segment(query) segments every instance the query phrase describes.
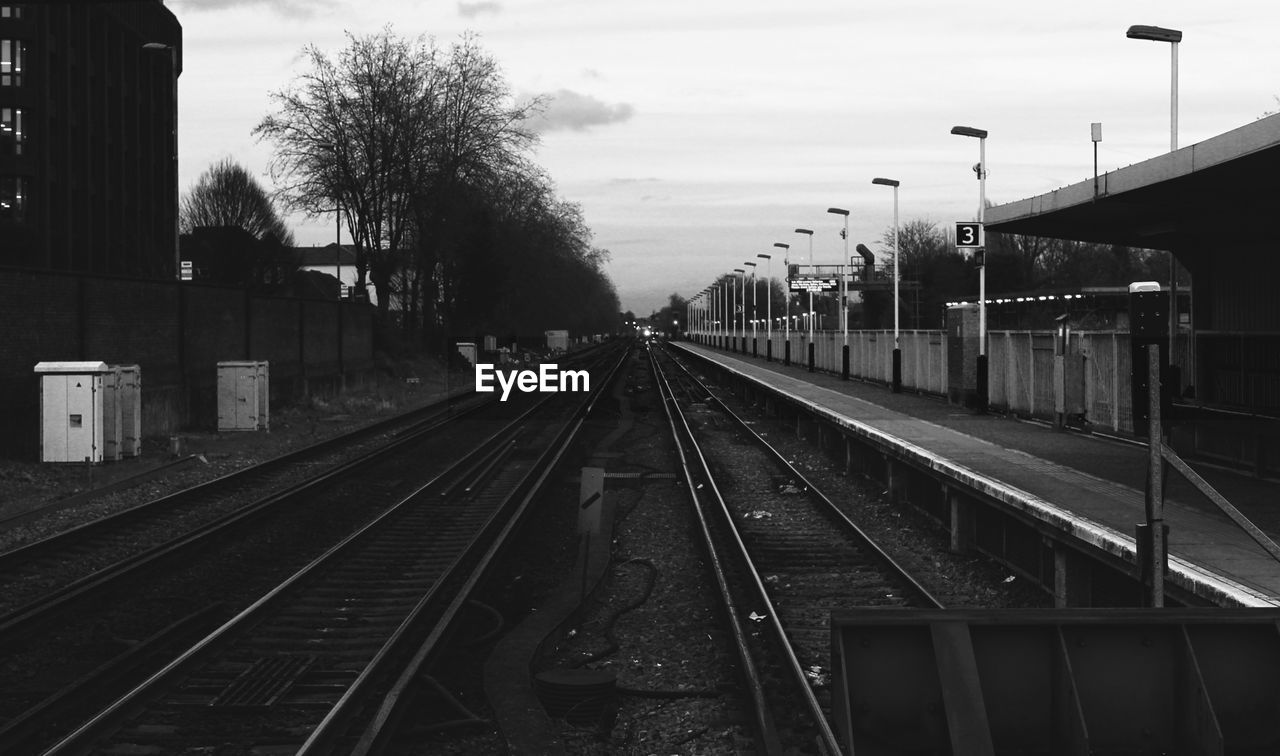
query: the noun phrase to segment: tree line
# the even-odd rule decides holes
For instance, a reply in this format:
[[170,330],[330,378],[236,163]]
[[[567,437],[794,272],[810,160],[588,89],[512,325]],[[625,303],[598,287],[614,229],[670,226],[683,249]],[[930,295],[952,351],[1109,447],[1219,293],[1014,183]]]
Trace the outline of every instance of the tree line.
[[[355,252],[356,293],[374,286],[381,324],[399,329],[403,337],[432,345],[441,334],[540,336],[543,330],[566,329],[578,334],[613,332],[620,312],[616,290],[603,269],[609,251],[592,246],[592,235],[578,206],[557,197],[553,182],[531,157],[538,138],[529,123],[545,104],[539,100],[516,102],[495,59],[469,33],[445,48],[426,36],[406,40],[388,29],[367,36],[348,35],[346,47],[334,57],[313,45],[303,50],[304,70],[286,87],[270,94],[272,109],[252,132],[274,148],[269,170],[281,207],[316,217],[337,214]],[[261,239],[293,240],[268,200],[267,220],[259,218],[261,187],[245,190],[236,174],[233,188],[251,201],[227,200],[215,213],[203,211],[237,166],[226,161],[207,172],[184,202],[184,228],[205,224],[237,225]]]

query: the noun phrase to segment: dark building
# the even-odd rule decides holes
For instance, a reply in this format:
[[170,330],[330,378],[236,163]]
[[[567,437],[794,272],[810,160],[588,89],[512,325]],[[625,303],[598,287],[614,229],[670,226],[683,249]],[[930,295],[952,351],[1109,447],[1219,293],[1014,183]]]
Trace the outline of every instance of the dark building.
[[181,71],[181,25],[161,0],[13,3],[0,2],[0,266],[174,279],[177,253],[177,78]]

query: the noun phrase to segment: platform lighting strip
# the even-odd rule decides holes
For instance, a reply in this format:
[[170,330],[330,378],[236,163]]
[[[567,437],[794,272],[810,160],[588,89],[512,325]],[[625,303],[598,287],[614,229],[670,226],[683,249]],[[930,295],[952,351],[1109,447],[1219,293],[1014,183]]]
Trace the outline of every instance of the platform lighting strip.
[[[1083,298],[1084,294],[1065,294],[1063,295],[1042,295],[1034,297],[1001,298],[984,300],[986,304],[1002,304],[1018,302],[1029,302],[1062,299],[1066,300]],[[975,304],[967,301],[955,301],[946,303],[948,307]]]

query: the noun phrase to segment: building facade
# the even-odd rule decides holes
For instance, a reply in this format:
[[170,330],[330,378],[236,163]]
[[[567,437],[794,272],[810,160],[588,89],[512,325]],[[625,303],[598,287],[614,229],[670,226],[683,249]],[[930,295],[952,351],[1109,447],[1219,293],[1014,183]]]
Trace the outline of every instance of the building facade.
[[51,0],[35,3],[0,2],[0,266],[156,278],[175,278],[177,267],[177,80],[182,68],[181,25],[161,0],[98,3]]

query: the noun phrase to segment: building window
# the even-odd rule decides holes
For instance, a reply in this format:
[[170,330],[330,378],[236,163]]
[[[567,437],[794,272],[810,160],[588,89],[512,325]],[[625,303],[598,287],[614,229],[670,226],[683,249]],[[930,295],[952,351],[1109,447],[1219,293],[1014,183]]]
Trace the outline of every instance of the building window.
[[22,16],[22,10],[21,6],[13,5],[0,5],[0,19],[20,19]]
[[23,154],[24,135],[23,130],[23,113],[22,108],[0,107],[0,156],[19,156]]
[[26,191],[26,178],[21,176],[0,176],[0,221],[20,221],[24,219]]
[[22,82],[22,73],[25,44],[22,40],[6,40],[0,40],[0,87],[21,86]]

